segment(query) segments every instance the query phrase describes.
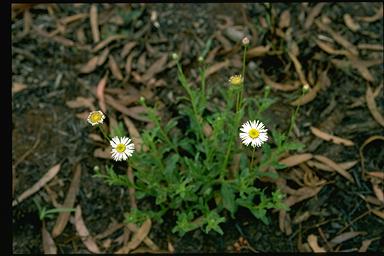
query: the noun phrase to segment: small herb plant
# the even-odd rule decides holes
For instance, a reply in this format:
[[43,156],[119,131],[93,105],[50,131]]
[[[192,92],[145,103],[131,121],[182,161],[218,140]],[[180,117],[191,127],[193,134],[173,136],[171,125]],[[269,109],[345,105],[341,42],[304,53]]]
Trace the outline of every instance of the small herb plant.
[[[287,135],[273,130],[269,130],[272,139],[268,138],[268,130],[262,122],[255,120],[263,120],[263,113],[274,101],[270,99],[268,86],[262,98],[244,98],[246,54],[249,40],[243,39],[243,60],[242,73],[231,77],[228,85],[218,89],[225,102],[225,106],[210,104],[208,100],[213,92],[212,87],[206,87],[205,66],[201,64],[198,87],[192,86],[185,75],[177,54],[171,55],[177,64],[179,82],[187,94],[180,98],[178,104],[178,115],[164,123],[156,112],[155,108],[148,106],[143,98],[139,101],[147,110],[148,118],[155,124],[154,128],[141,131],[142,147],[134,151],[134,146],[128,138],[124,137],[121,131],[111,140],[100,125],[106,117],[100,111],[92,112],[87,120],[93,125],[97,125],[113,146],[112,156],[115,161],[126,160],[134,172],[134,183],[130,182],[126,175],[117,174],[111,165],[107,167],[103,175],[98,169],[95,176],[104,179],[108,184],[135,188],[137,200],[152,200],[153,204],[152,209],[132,209],[126,215],[126,222],[140,224],[147,218],[161,222],[165,213],[171,211],[177,217],[172,232],[176,232],[181,236],[190,231],[199,228],[207,233],[213,231],[223,234],[220,224],[234,217],[239,207],[244,207],[265,224],[269,223],[267,209],[288,209],[282,202],[284,195],[277,190],[257,187],[254,182],[263,175],[276,179],[278,174],[266,171],[270,167],[277,169],[285,167],[277,161],[280,156],[290,150],[300,149],[303,145],[290,142]],[[261,158],[255,158],[256,151],[261,151]],[[201,56],[198,61],[204,62]],[[291,127],[294,120],[294,116],[291,120]],[[252,120],[242,124],[246,120]]]

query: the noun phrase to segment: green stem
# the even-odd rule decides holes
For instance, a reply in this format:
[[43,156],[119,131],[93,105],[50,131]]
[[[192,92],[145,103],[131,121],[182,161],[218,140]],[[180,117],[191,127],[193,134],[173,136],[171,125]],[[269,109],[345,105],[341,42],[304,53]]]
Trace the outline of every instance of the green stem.
[[98,127],[102,133],[105,139],[107,139],[109,141],[112,139],[109,137],[101,126],[102,125],[98,125]]
[[239,108],[237,109],[241,109],[242,107],[242,100],[244,87],[245,77],[246,58],[247,49],[248,45],[244,45],[243,59],[242,66],[242,76],[243,82],[241,86],[242,86],[241,90],[239,94]]
[[[300,104],[298,104],[293,115],[292,114],[290,126],[288,131],[287,136],[289,136],[291,132],[296,119],[296,117],[298,113],[300,106]],[[303,91],[302,89],[302,94],[301,96],[302,98],[305,93],[304,89]]]
[[253,167],[254,157],[256,149],[256,147],[254,147],[252,153],[252,155],[250,165],[250,169],[249,167],[250,171],[251,171]]

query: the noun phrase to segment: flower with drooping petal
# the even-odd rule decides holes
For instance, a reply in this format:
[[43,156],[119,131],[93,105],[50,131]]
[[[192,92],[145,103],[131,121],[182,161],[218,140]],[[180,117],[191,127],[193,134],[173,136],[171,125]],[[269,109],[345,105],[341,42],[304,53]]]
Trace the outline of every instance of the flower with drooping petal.
[[238,86],[243,84],[243,79],[242,75],[233,75],[235,76],[231,76],[229,80],[230,84],[234,86]]
[[255,148],[256,146],[259,147],[268,140],[267,131],[263,123],[258,120],[253,120],[255,121],[248,121],[242,125],[241,129],[240,127],[241,132],[239,135],[241,139],[243,144],[247,146],[251,143],[251,146]]
[[112,152],[112,158],[116,161],[126,160],[127,158],[132,156],[133,153],[135,148],[134,145],[128,137],[123,137],[119,138],[118,136],[114,136],[110,142],[112,149],[111,154]]
[[105,119],[105,114],[104,116],[103,112],[99,111],[92,111],[89,115],[87,119],[88,122],[93,126],[98,124],[102,124],[104,119]]

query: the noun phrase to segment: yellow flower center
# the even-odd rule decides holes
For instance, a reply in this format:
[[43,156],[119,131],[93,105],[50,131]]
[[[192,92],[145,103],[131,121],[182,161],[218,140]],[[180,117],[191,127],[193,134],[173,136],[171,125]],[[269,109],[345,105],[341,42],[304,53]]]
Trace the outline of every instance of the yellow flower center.
[[120,153],[122,153],[126,150],[126,146],[123,144],[118,144],[116,147],[116,151]]
[[95,112],[91,114],[90,119],[93,123],[96,123],[101,121],[102,120],[102,116],[101,113],[97,112]]
[[260,133],[257,129],[252,128],[252,129],[249,130],[249,136],[253,139],[258,138]]
[[229,81],[231,84],[236,86],[242,84],[243,80],[242,76],[240,75],[234,75],[236,76],[231,76],[229,80]]

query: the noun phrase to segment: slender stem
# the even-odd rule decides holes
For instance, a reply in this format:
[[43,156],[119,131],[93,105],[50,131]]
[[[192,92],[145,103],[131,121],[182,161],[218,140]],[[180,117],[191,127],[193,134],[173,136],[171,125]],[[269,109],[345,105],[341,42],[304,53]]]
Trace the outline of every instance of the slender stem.
[[[300,104],[298,104],[293,115],[292,114],[290,126],[288,131],[287,136],[291,135],[290,134],[296,119],[296,117],[298,113],[300,106]],[[301,97],[306,93],[304,92],[306,91],[302,90],[302,94]]]
[[101,126],[102,125],[98,125],[98,127],[102,133],[105,139],[107,139],[109,141],[112,139],[109,137]]
[[251,161],[250,166],[249,170],[250,168],[250,172],[251,171],[253,167],[254,157],[256,149],[256,147],[254,147],[252,153]]
[[244,87],[245,77],[246,58],[247,49],[248,45],[244,45],[243,59],[242,66],[242,74],[243,82],[241,86],[242,86],[241,90],[239,94],[239,108],[237,109],[241,109],[242,105],[242,100]]

